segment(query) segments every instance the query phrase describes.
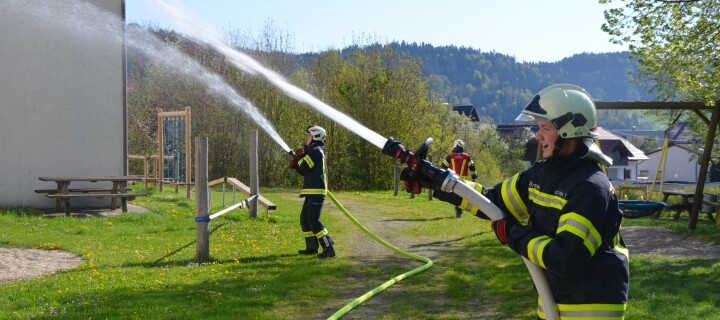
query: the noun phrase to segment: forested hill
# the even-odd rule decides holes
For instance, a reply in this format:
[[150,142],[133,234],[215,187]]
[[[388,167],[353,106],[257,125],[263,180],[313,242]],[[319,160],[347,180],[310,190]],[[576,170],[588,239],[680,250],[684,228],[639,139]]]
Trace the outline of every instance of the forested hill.
[[[479,50],[465,47],[447,46],[436,47],[428,44],[396,42],[390,44],[394,51],[405,53],[422,61],[422,71],[430,87],[437,95],[436,99],[454,105],[471,104],[476,107],[481,117],[491,118],[496,124],[510,124],[533,95],[542,88],[555,83],[571,83],[585,88],[596,100],[621,101],[651,100],[651,96],[642,90],[638,85],[630,83],[631,77],[628,72],[635,70],[635,63],[629,60],[629,52],[622,52],[595,54],[585,53],[575,55],[556,62],[529,63],[519,62],[512,56],[494,52],[483,52]],[[610,128],[641,127],[645,126],[636,114],[630,115],[626,112],[604,112],[599,118],[599,125]],[[350,55],[355,48],[342,49],[343,55]]]

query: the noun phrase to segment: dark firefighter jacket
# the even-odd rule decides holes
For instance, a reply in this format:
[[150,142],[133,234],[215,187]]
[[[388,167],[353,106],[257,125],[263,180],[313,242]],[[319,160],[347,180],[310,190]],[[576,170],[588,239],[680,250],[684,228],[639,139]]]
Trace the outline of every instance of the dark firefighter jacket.
[[[542,268],[555,297],[561,319],[581,315],[592,318],[623,319],[626,306],[629,282],[628,252],[619,233],[622,215],[618,205],[618,200],[607,177],[596,162],[576,156],[537,161],[531,168],[512,177],[491,189],[484,189],[483,193],[509,216],[526,225],[513,228],[509,236],[509,247]],[[537,314],[544,319],[540,305]]]
[[[526,171],[517,174],[492,188],[484,188],[478,184],[474,189],[479,190],[504,212],[505,216],[522,224],[514,227],[510,232],[508,245],[516,252],[542,268],[555,298],[561,319],[624,319],[629,284],[628,252],[619,233],[621,214],[617,198],[608,179],[596,162],[577,155],[538,161]],[[447,201],[475,213],[479,218],[488,218],[465,200],[451,193],[436,192],[434,196],[440,200]],[[540,300],[537,317],[545,319]]]
[[295,170],[304,177],[303,187],[300,193],[301,197],[312,195],[327,195],[327,173],[325,156],[324,151],[324,142],[314,141],[309,145],[304,146],[304,155],[296,159],[296,163]]

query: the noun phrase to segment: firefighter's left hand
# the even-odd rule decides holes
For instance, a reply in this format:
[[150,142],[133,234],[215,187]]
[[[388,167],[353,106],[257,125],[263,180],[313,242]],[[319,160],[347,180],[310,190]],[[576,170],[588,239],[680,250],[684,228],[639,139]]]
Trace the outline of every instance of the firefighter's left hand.
[[497,238],[501,244],[506,244],[509,242],[509,237],[511,230],[518,224],[514,220],[505,218],[497,220],[491,222],[491,227],[495,233]]

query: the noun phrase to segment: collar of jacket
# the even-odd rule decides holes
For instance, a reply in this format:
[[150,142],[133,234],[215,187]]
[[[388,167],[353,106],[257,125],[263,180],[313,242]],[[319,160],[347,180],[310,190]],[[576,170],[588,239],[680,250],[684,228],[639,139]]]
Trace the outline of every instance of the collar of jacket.
[[305,146],[308,149],[318,146],[324,146],[324,143],[320,141],[312,141],[310,144]]

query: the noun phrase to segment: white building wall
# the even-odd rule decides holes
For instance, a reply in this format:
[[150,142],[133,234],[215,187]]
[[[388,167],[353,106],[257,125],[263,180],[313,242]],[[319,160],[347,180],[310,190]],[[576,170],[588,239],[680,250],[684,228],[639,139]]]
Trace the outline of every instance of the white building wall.
[[[124,59],[123,42],[109,35],[105,37],[87,28],[80,32],[62,23],[77,19],[79,25],[86,25],[82,19],[89,19],[94,13],[70,14],[77,7],[74,0],[12,0],[0,9],[0,29],[2,33],[2,44],[0,48],[0,195],[0,207],[18,206],[42,208],[54,206],[54,201],[41,194],[36,194],[33,190],[55,188],[54,183],[38,181],[39,176],[88,175],[123,175],[126,171],[126,121]],[[124,2],[120,0],[79,0],[88,1],[117,15],[117,31],[122,35]]]
[[[691,160],[691,153],[686,149],[675,146],[670,146],[667,151],[667,163],[665,168],[664,181],[697,181],[700,170],[700,166],[696,160]],[[656,152],[647,155],[650,159],[638,164],[638,171],[641,172],[647,169],[649,181],[651,181],[655,176],[661,152]],[[660,181],[662,172],[658,176],[658,181]],[[660,169],[663,170],[662,163]]]

